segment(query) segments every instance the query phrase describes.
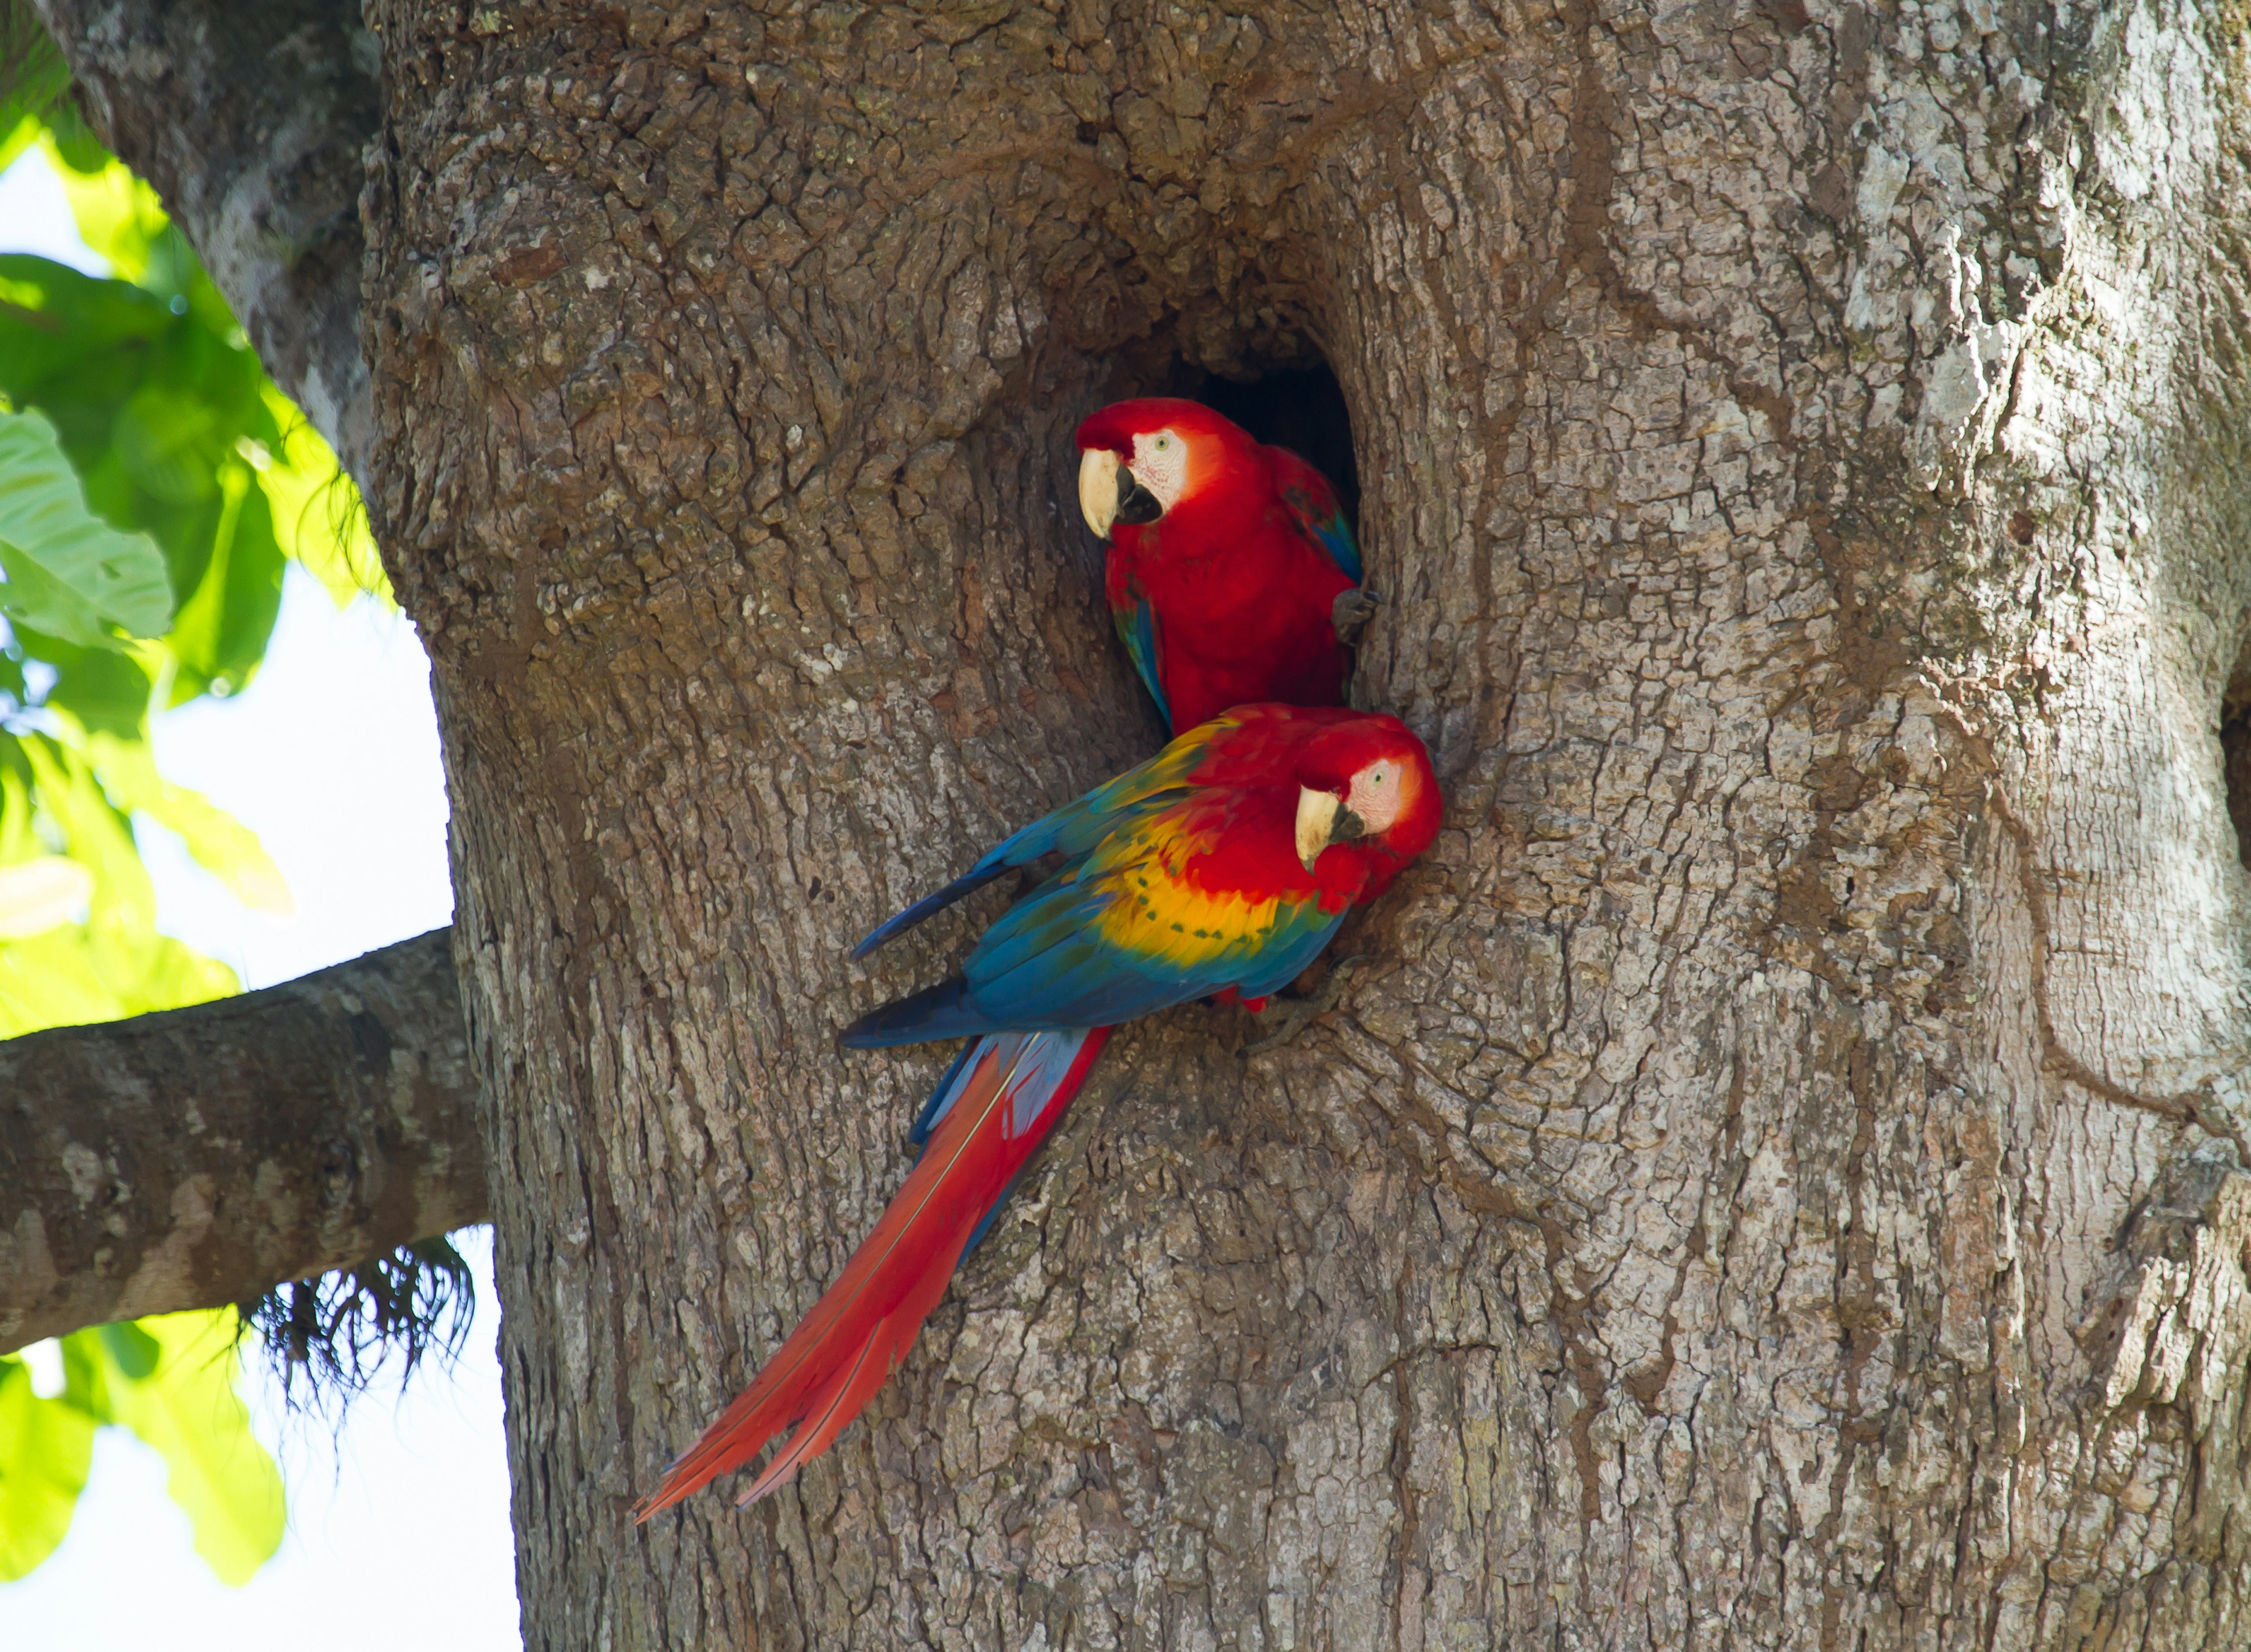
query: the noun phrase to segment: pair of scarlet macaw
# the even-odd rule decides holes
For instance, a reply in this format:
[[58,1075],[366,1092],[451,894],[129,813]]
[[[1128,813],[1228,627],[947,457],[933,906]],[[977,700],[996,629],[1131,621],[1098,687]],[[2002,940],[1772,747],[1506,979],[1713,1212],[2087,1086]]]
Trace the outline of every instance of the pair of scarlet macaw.
[[922,1156],[843,1274],[761,1371],[635,1511],[643,1520],[754,1457],[782,1429],[796,1430],[739,1501],[752,1503],[786,1483],[851,1421],[905,1355],[956,1268],[998,1213],[1018,1173],[1070,1100],[1115,1024],[1197,998],[1236,997],[1255,1010],[1310,964],[1354,906],[1374,899],[1437,836],[1441,799],[1424,746],[1396,718],[1343,710],[1351,640],[1372,610],[1353,536],[1326,480],[1296,455],[1262,445],[1216,412],[1185,399],[1148,399],[1112,405],[1080,426],[1079,503],[1091,529],[1109,543],[1106,593],[1122,641],[1177,737],[1157,757],[1009,836],[953,883],[904,910],[861,941],[855,958],[1008,871],[1059,853],[1062,866],[987,930],[956,978],[864,1015],[842,1034],[845,1047],[867,1049],[965,1036],[972,1041],[942,1079],[911,1133]]

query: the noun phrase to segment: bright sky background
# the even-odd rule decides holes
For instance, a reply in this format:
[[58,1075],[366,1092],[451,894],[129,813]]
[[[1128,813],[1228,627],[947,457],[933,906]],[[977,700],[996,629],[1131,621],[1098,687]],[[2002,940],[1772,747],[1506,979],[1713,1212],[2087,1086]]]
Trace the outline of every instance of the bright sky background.
[[[281,1460],[289,1506],[289,1529],[277,1556],[239,1591],[222,1586],[193,1551],[187,1521],[166,1495],[161,1460],[122,1429],[100,1431],[90,1482],[63,1546],[24,1581],[0,1586],[0,1647],[20,1652],[301,1652],[308,1644],[332,1652],[512,1652],[518,1642],[488,1233],[476,1229],[462,1246],[479,1267],[479,1310],[468,1350],[453,1371],[426,1367],[400,1397],[393,1382],[352,1406],[339,1438],[322,1421],[285,1415],[273,1374],[255,1364],[242,1386],[260,1435]],[[447,813],[426,659],[411,623],[364,599],[340,614],[316,582],[292,567],[267,663],[246,691],[225,703],[203,700],[156,719],[156,755],[168,778],[203,791],[254,830],[287,878],[297,912],[282,920],[242,908],[162,831],[143,833],[141,845],[158,892],[160,927],[235,967],[249,989],[268,985],[447,923],[452,906],[445,836]],[[78,238],[59,184],[36,149],[0,176],[0,251],[38,253],[106,274]]]

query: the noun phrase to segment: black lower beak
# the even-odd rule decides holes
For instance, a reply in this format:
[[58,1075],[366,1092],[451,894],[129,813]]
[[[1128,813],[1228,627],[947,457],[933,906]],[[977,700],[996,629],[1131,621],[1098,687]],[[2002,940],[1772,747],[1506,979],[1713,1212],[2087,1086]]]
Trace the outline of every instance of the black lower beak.
[[1117,473],[1117,503],[1114,519],[1115,523],[1139,525],[1153,522],[1163,514],[1163,506],[1155,496],[1139,483],[1128,468],[1121,465]]
[[1341,809],[1335,816],[1330,832],[1330,842],[1334,843],[1359,839],[1367,836],[1367,827],[1361,817],[1347,809]]

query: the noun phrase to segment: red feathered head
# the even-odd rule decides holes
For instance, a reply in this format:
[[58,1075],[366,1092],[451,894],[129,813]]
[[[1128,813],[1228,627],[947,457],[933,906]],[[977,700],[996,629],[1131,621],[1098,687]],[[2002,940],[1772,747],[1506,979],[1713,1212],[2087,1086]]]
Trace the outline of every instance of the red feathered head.
[[1368,849],[1382,850],[1397,866],[1420,854],[1435,840],[1442,814],[1442,799],[1425,746],[1400,719],[1385,714],[1366,714],[1337,722],[1306,742],[1295,762],[1295,777],[1300,788],[1297,816],[1297,849],[1308,871],[1328,846],[1365,839]]
[[1091,416],[1078,428],[1076,440],[1082,454],[1078,488],[1083,515],[1096,535],[1107,540],[1116,524],[1139,525],[1153,522],[1202,491],[1258,463],[1259,445],[1238,426],[1207,406],[1180,398],[1146,398],[1116,403]]

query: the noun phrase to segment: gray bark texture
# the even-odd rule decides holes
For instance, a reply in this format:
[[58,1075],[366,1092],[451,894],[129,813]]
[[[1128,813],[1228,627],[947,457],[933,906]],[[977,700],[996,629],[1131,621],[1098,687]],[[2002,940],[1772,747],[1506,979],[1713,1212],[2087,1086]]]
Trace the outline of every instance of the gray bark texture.
[[[2251,887],[2231,829],[2220,726],[2251,614],[2249,14],[2239,0],[1438,3],[468,4],[373,0],[384,100],[363,205],[372,508],[397,587],[432,646],[454,802],[458,959],[492,1166],[521,1598],[532,1648],[2200,1648],[2248,1644],[2246,1031]],[[1441,843],[1339,947],[1333,1005],[1276,1048],[1237,1010],[1189,1007],[1121,1033],[1019,1199],[867,1418],[786,1493],[745,1517],[710,1493],[637,1531],[628,1510],[831,1280],[902,1174],[901,1128],[943,1054],[839,1057],[835,1030],[959,954],[959,919],[854,969],[847,944],[1002,832],[1149,751],[1156,731],[1110,640],[1070,485],[1075,420],[1188,366],[1238,376],[1319,357],[1350,403],[1376,617],[1356,689],[1430,740],[1451,798]]]
[[274,1283],[309,1276],[485,1218],[485,1182],[474,1087],[446,933],[441,930],[267,990],[174,1012],[0,1041],[0,1353],[88,1324],[253,1299]]

